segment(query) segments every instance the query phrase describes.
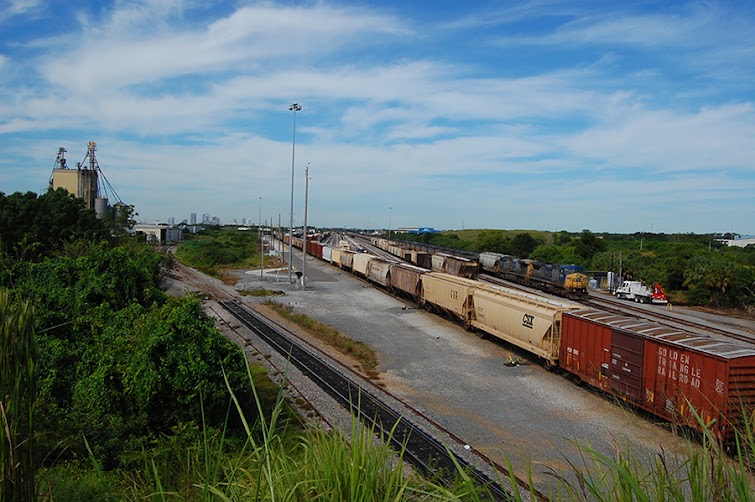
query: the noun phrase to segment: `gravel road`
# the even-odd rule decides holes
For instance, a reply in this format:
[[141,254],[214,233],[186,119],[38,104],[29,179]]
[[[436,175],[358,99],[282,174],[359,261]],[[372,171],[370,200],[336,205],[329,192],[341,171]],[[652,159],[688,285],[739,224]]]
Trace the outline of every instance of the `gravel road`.
[[[275,301],[293,306],[296,311],[337,328],[352,338],[368,344],[378,353],[380,377],[376,383],[424,413],[478,450],[501,464],[510,461],[519,475],[525,478],[530,470],[538,488],[546,493],[556,485],[550,472],[568,470],[569,461],[582,466],[581,454],[575,443],[589,444],[597,451],[612,456],[614,451],[629,452],[642,459],[653,459],[662,449],[669,455],[683,454],[691,446],[682,439],[640,416],[544,367],[502,342],[484,340],[446,319],[424,312],[316,259],[308,258],[306,267],[308,278],[306,290],[287,282],[286,272],[267,271],[261,281],[259,271],[238,271],[237,289],[262,288],[285,291]],[[510,356],[523,358],[525,364],[512,367],[504,365]],[[266,300],[246,295],[244,301],[251,304]],[[294,261],[297,270],[301,267],[298,256]]]

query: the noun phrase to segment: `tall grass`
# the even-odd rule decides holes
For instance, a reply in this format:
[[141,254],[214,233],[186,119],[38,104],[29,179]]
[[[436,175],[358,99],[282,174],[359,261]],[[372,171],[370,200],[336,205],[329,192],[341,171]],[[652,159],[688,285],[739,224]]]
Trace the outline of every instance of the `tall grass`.
[[35,391],[35,368],[37,352],[34,336],[34,312],[29,302],[11,303],[7,290],[1,290],[0,295],[0,425],[2,429],[0,451],[0,502],[35,500],[35,475],[33,453],[33,414]]
[[269,299],[263,303],[272,309],[280,315],[304,328],[308,333],[342,353],[355,358],[360,364],[364,373],[370,378],[378,378],[378,357],[370,346],[362,342],[354,340],[343,334],[335,328],[315,320],[305,314],[295,313],[293,307]]
[[[252,367],[248,365],[247,370],[259,417],[256,423],[247,422],[237,398],[226,381],[233,403],[228,413],[240,413],[245,431],[242,437],[231,437],[223,430],[183,428],[146,449],[121,472],[102,473],[93,457],[94,468],[88,472],[74,466],[71,478],[58,478],[57,500],[112,500],[283,501],[476,501],[491,500],[488,491],[472,482],[462,469],[444,475],[453,479],[424,479],[406,472],[402,450],[395,452],[387,446],[390,441],[378,442],[376,429],[365,427],[352,415],[350,434],[320,430],[304,431],[290,427],[285,419],[283,393],[285,382],[279,386],[275,407],[265,410],[252,375]],[[651,459],[638,457],[629,447],[606,454],[596,450],[586,443],[575,443],[582,457],[565,471],[550,473],[556,481],[548,496],[550,500],[581,501],[585,500],[654,502],[711,501],[754,502],[752,464],[753,440],[752,423],[745,419],[745,426],[738,436],[735,455],[729,456],[710,433],[704,433],[702,443],[690,442],[687,454],[680,457],[662,450]],[[536,499],[534,491],[519,492],[515,479],[510,478],[514,491],[512,501]]]

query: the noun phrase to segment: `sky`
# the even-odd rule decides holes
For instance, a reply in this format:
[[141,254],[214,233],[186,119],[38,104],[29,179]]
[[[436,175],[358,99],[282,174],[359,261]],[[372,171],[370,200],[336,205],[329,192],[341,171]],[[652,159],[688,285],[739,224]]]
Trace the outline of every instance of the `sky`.
[[[120,200],[135,207],[138,220],[150,223],[210,214],[227,223],[244,218],[288,225],[293,177],[294,225],[302,225],[305,206],[305,171],[308,166],[307,215],[309,226],[378,228],[406,227],[520,229],[561,231],[755,234],[755,1],[590,1],[276,1],[150,0],[82,1],[0,0],[0,193],[46,191],[59,147],[66,148],[69,168],[85,158],[89,140],[96,141],[99,166]],[[302,111],[288,110],[296,102]]]

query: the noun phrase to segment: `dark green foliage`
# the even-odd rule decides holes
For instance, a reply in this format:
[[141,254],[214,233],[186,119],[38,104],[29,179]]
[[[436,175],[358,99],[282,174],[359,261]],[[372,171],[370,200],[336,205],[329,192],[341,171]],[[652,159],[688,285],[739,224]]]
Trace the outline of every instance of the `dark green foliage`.
[[[212,322],[192,298],[169,299],[162,305],[145,308],[134,303],[116,312],[105,306],[91,311],[87,317],[88,329],[77,330],[78,338],[87,342],[83,345],[66,343],[53,334],[43,337],[43,344],[53,350],[56,359],[45,362],[46,377],[40,408],[41,424],[48,433],[44,444],[66,458],[86,456],[80,436],[85,435],[95,456],[108,468],[116,466],[120,457],[144,437],[167,433],[179,423],[192,422],[201,425],[203,403],[208,426],[223,427],[230,404],[230,398],[223,375],[225,370],[232,387],[245,403],[252,403],[243,355],[236,346],[218,334]],[[253,421],[255,414],[250,406],[247,417]]]
[[0,251],[22,260],[34,260],[53,254],[64,242],[79,239],[97,240],[110,238],[110,228],[103,222],[96,219],[94,211],[85,209],[84,200],[73,197],[63,189],[58,189],[39,196],[31,192],[23,194],[17,192],[8,196],[0,192]]
[[548,245],[544,244],[537,247],[529,256],[529,258],[547,263],[572,264],[576,264],[584,261],[576,254],[575,246],[571,245]]
[[667,293],[671,292],[675,302],[737,308],[755,312],[755,245],[744,248],[723,246],[710,235],[637,233],[633,234],[595,234],[586,229],[576,235],[563,231],[553,234],[535,231],[529,232],[494,230],[468,230],[449,233],[417,235],[397,234],[396,239],[412,241],[418,239],[429,244],[479,252],[489,251],[534,259],[544,262],[581,265],[587,270],[621,272],[624,278],[643,281],[649,283],[659,282]]
[[214,274],[218,266],[245,263],[251,265],[250,259],[258,256],[259,245],[256,232],[242,231],[235,229],[209,227],[200,234],[196,235],[180,244],[176,252],[176,256],[181,262],[209,273]]
[[[0,286],[9,287],[13,302],[24,300],[36,306],[35,322],[40,355],[36,367],[38,392],[35,405],[36,461],[53,463],[68,459],[87,459],[90,454],[83,441],[85,437],[93,454],[107,469],[117,466],[131,448],[146,444],[148,438],[170,433],[179,424],[193,423],[200,427],[204,418],[208,427],[241,430],[235,407],[227,420],[231,403],[225,377],[244,406],[247,418],[252,424],[256,418],[243,352],[219,334],[195,299],[168,299],[160,289],[161,270],[169,260],[149,245],[121,236],[116,241],[113,229],[94,218],[94,213],[83,208],[83,202],[60,190],[39,197],[31,193],[0,197]],[[254,234],[219,234],[223,243],[214,246],[222,260],[236,260],[254,240]],[[275,391],[266,390],[265,405],[275,398]]]
[[599,238],[594,234],[588,230],[583,230],[576,241],[576,252],[585,262],[589,262],[595,254],[606,250],[607,246],[604,240]]
[[[132,371],[128,377],[130,385],[135,391],[136,403],[146,412],[150,430],[164,432],[181,422],[198,421],[202,415],[201,405],[204,404],[206,421],[213,426],[221,426],[224,422],[230,403],[230,398],[223,375],[224,370],[232,387],[242,403],[250,404],[253,400],[248,388],[244,357],[238,347],[218,334],[211,319],[204,314],[196,299],[172,299],[164,306],[151,310],[141,324],[139,337],[142,341],[134,359]],[[245,410],[247,419],[253,422],[255,415],[251,406]]]
[[512,254],[512,246],[511,239],[505,237],[503,232],[492,230],[485,230],[480,232],[474,247],[475,250],[479,252],[494,252],[504,254]]
[[529,233],[519,233],[512,239],[511,246],[511,254],[518,257],[525,258],[529,257],[530,253],[536,249],[539,244]]

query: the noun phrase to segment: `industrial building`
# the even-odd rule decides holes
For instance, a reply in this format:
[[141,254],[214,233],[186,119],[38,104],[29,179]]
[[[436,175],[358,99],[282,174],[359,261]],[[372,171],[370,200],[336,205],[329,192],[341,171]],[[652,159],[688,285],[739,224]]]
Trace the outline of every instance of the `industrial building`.
[[182,229],[165,224],[159,223],[157,224],[135,224],[132,230],[137,234],[145,234],[147,242],[163,245],[178,242],[182,240]]
[[101,171],[95,155],[96,145],[95,141],[89,141],[87,152],[83,161],[77,163],[75,169],[69,168],[65,155],[66,151],[63,147],[59,148],[55,163],[49,183],[49,187],[52,191],[62,187],[71,194],[83,200],[87,209],[94,209],[98,218],[102,218],[111,210],[108,195],[118,204],[123,204]]

